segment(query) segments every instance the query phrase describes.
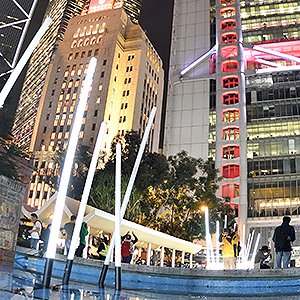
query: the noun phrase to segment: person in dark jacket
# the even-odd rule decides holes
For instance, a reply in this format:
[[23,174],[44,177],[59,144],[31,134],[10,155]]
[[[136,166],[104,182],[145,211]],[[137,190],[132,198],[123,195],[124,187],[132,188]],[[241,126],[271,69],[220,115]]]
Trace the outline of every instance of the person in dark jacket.
[[273,237],[273,241],[275,244],[275,261],[274,268],[281,268],[281,263],[283,266],[283,268],[287,268],[290,263],[291,253],[292,250],[291,243],[295,241],[295,232],[294,227],[289,225],[291,218],[287,216],[283,217],[283,224],[277,227],[276,226]]

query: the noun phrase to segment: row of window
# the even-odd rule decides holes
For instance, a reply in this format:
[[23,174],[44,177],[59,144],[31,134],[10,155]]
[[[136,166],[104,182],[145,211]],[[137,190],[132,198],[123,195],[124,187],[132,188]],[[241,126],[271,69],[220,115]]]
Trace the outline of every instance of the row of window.
[[[81,53],[77,52],[75,54],[71,53],[68,56],[68,60],[77,59],[80,57],[80,58],[84,58],[86,55],[86,51],[82,51]],[[87,57],[91,57],[93,51],[91,50],[90,49],[87,53]],[[93,56],[97,56],[99,53],[99,49],[95,49],[94,52],[94,55]]]

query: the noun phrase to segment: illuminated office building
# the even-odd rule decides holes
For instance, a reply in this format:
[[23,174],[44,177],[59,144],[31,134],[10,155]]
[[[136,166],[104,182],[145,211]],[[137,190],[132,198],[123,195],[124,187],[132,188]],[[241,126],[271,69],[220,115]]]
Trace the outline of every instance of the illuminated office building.
[[142,2],[142,0],[124,0],[124,2],[123,7],[126,12],[130,18],[134,23],[138,23],[138,22],[140,15],[141,8]]
[[[194,156],[212,160],[218,168],[224,179],[220,184],[220,196],[229,196],[233,206],[237,206],[244,222],[249,228],[258,228],[262,232],[264,241],[270,240],[271,228],[280,223],[284,214],[290,214],[293,218],[293,224],[300,224],[297,218],[300,213],[300,145],[298,139],[300,132],[300,77],[298,44],[300,39],[298,22],[300,11],[297,1],[284,2],[264,1],[241,1],[239,6],[236,0],[213,2],[202,0],[175,1],[170,66],[170,78],[171,86],[168,106],[165,139],[165,151],[168,156],[184,149]],[[274,50],[292,56],[287,58],[251,49],[253,45],[263,47],[265,51]],[[242,75],[245,66],[245,95],[239,88],[243,82]],[[244,44],[244,49],[239,48],[242,40],[252,45]],[[238,32],[240,14],[242,33]],[[284,70],[274,70],[279,66],[284,66]],[[269,72],[264,74],[266,68],[274,68]],[[211,48],[217,43],[216,49]]]
[[149,150],[158,152],[159,144],[160,121],[164,74],[160,57],[139,25],[132,24],[122,7],[107,6],[103,7],[90,6],[89,9],[96,12],[74,17],[70,22],[63,41],[59,45],[52,57],[45,83],[46,88],[42,93],[32,140],[32,148],[39,173],[35,172],[31,180],[29,196],[27,204],[34,207],[39,207],[47,201],[53,192],[45,182],[42,176],[52,173],[54,168],[52,158],[56,151],[66,149],[76,108],[88,63],[92,56],[96,57],[98,61],[88,102],[86,106],[78,143],[88,146],[93,150],[101,122],[108,122],[102,150],[109,152],[112,139],[118,134],[123,136],[127,131],[135,130],[142,136],[146,127],[151,110],[154,105],[158,108],[148,141]]
[[31,140],[36,119],[36,115],[39,107],[40,99],[44,86],[45,80],[51,57],[58,43],[63,40],[64,35],[69,21],[73,16],[79,15],[82,11],[84,0],[51,0],[49,3],[45,16],[50,16],[53,20],[48,29],[35,49],[29,64],[22,90],[15,118],[15,120],[12,132],[15,138],[15,143],[27,150],[31,151],[33,147],[30,147]]

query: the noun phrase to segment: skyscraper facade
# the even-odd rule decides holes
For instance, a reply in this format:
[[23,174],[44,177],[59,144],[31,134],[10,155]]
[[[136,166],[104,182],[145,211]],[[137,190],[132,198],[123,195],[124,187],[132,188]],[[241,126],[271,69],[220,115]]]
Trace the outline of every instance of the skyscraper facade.
[[45,88],[42,93],[32,140],[32,148],[35,158],[35,164],[40,173],[34,172],[30,185],[30,190],[27,205],[34,207],[40,207],[47,201],[53,192],[47,184],[44,177],[54,171],[53,157],[56,151],[66,149],[68,142],[74,116],[90,58],[94,56],[98,61],[88,102],[86,106],[78,143],[87,146],[93,150],[101,122],[105,121],[107,125],[102,150],[109,153],[112,139],[118,134],[122,136],[128,131],[135,130],[142,136],[146,127],[151,110],[154,105],[158,108],[148,142],[149,150],[158,152],[159,142],[160,122],[164,72],[162,68],[162,62],[155,49],[139,25],[134,25],[121,7],[112,9],[106,9],[72,18],[70,22],[63,41],[59,45],[52,57],[45,81]]
[[11,71],[12,68],[16,65],[19,53],[30,21],[37,3],[37,0],[29,0],[25,2],[20,4],[15,2],[11,0],[3,0],[2,4],[2,8],[0,14],[0,75],[3,76],[7,72]]
[[82,11],[84,0],[73,0],[69,1],[65,0],[52,0],[49,3],[45,16],[50,16],[53,20],[48,29],[42,38],[35,50],[30,61],[26,75],[19,102],[12,131],[15,138],[15,143],[27,150],[31,151],[32,149],[30,145],[41,95],[43,90],[46,76],[51,57],[58,43],[63,40],[64,34],[70,19],[74,16],[79,15]]
[[[216,8],[215,3],[203,0],[187,1],[175,1],[170,73],[171,88],[168,103],[165,146],[167,155],[172,154],[184,149],[194,156],[211,159],[217,166],[225,179],[221,182],[220,196],[230,196],[232,204],[238,206],[248,229],[255,228],[263,233],[263,242],[270,241],[271,229],[280,222],[284,214],[292,215],[293,223],[298,226],[300,183],[298,178],[300,174],[299,148],[298,144],[299,124],[299,59],[300,55],[297,44],[299,39],[298,22],[299,14],[297,2],[281,3],[254,1],[241,1],[239,8],[232,9],[238,1],[220,1]],[[241,109],[234,95],[240,96],[241,91],[235,90],[241,82],[232,61],[239,61],[237,47],[244,40],[245,74],[245,99],[247,120],[241,120]],[[241,173],[246,178],[247,186],[243,191],[247,193],[245,205],[241,207],[237,186],[231,189],[224,189],[224,183],[235,182]],[[241,142],[240,133],[242,129],[241,121],[246,123],[246,133],[247,147],[246,152],[247,166],[237,166],[240,154],[237,144]],[[242,21],[241,26],[243,32],[239,40],[234,28],[239,28],[235,14],[240,8]],[[215,56],[213,47],[216,43],[219,50],[219,57]],[[266,52],[255,51],[253,46],[260,47]],[[268,50],[274,50],[279,52],[278,56]],[[215,72],[216,68],[226,73],[221,73]],[[224,143],[229,144],[224,149]],[[230,61],[226,67],[226,60]],[[281,55],[280,52],[290,56]]]

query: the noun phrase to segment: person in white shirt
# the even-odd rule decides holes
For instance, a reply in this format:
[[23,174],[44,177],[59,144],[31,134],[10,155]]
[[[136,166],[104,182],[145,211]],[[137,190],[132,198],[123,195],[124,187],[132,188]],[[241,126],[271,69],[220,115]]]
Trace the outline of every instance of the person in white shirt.
[[32,250],[33,249],[37,249],[37,247],[40,237],[41,230],[42,226],[41,221],[38,220],[38,218],[37,214],[33,213],[32,212],[31,217],[32,221],[34,224],[33,228],[30,230],[29,231],[30,235],[31,233],[31,239],[30,241]]

